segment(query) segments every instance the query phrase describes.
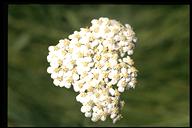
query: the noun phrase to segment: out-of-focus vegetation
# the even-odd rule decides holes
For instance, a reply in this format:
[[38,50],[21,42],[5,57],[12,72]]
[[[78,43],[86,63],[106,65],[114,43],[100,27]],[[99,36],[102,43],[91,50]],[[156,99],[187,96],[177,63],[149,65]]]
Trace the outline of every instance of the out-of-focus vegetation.
[[[189,5],[109,5],[9,5],[8,10],[8,126],[99,126],[189,126]],[[106,17],[115,19],[124,24],[129,23],[134,29],[138,38],[138,43],[133,56],[136,66],[139,71],[138,76],[138,83],[135,90],[125,91],[122,96],[125,101],[125,106],[122,111],[123,118],[114,125],[110,119],[104,122],[93,123],[80,112],[81,104],[75,100],[76,93],[69,89],[61,88],[54,86],[50,77],[46,70],[49,64],[46,59],[48,52],[48,46],[57,44],[59,39],[66,38],[74,31],[82,27],[91,26],[90,21],[95,18]]]

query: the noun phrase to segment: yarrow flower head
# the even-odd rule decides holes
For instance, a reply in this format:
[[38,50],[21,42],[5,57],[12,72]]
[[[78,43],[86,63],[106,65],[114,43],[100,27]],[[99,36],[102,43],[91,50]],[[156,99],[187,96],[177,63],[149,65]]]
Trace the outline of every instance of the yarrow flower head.
[[80,28],[80,31],[76,31],[68,37],[70,39],[61,39],[57,45],[53,46],[49,46],[49,55],[47,56],[47,60],[50,64],[47,70],[53,80],[54,85],[56,86],[68,88],[73,88],[74,91],[80,93],[76,96],[76,100],[81,103],[82,103],[81,112],[85,114],[85,117],[90,117],[93,122],[100,120],[105,121],[108,116],[112,119],[114,123],[122,117],[120,112],[124,105],[124,101],[122,101],[120,97],[121,93],[130,88],[135,88],[137,73],[137,69],[133,66],[135,61],[130,57],[133,53],[137,39],[134,32],[129,24],[122,25],[121,23],[115,20],[102,17],[98,19],[93,19],[91,22],[92,25],[88,28]]

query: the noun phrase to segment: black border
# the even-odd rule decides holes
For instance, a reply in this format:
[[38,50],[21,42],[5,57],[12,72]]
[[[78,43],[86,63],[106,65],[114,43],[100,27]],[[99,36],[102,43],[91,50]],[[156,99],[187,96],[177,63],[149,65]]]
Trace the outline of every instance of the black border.
[[8,57],[7,53],[8,47],[7,43],[8,35],[7,29],[8,27],[8,6],[6,3],[2,3],[4,4],[1,4],[1,8],[0,12],[2,13],[1,19],[2,23],[1,25],[1,29],[4,29],[0,32],[2,32],[1,36],[2,41],[1,42],[1,46],[4,48],[0,50],[1,52],[2,57],[0,58],[2,59],[0,63],[1,63],[1,70],[0,72],[4,74],[1,76],[2,80],[1,89],[0,88],[1,92],[0,91],[1,96],[0,97],[2,98],[1,101],[2,102],[0,106],[1,110],[2,117],[0,117],[1,122],[0,120],[1,125],[0,126],[5,127],[7,126],[7,95],[8,91],[7,93],[8,86],[7,88],[8,83],[7,85],[8,69],[7,67],[8,63]]

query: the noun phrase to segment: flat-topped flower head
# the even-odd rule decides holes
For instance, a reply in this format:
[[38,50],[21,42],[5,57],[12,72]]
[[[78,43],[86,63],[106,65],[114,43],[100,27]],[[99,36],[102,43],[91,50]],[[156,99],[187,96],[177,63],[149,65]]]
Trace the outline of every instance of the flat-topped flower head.
[[85,114],[85,117],[90,117],[93,122],[100,120],[105,121],[107,117],[110,117],[114,123],[122,118],[121,111],[124,105],[124,101],[122,101],[120,97],[122,92],[131,88],[135,88],[137,74],[137,70],[134,66],[134,62],[131,56],[133,54],[137,38],[135,37],[135,33],[129,24],[122,25],[121,23],[115,20],[104,17],[97,19],[93,19],[91,22],[91,26],[86,28],[80,28],[80,31],[76,31],[72,34],[67,37],[70,39],[63,39],[59,40],[58,44],[54,46],[49,46],[49,55],[47,56],[47,60],[50,64],[47,70],[53,80],[53,84],[60,87],[71,88],[75,91],[79,93],[76,97],[76,100],[82,104],[80,111]]

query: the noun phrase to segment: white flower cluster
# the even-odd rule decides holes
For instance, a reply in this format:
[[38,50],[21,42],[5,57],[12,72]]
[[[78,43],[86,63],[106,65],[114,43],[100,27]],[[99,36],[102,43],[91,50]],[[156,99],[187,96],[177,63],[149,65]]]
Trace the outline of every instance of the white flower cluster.
[[48,67],[47,72],[50,73],[53,80],[54,85],[68,88],[73,87],[74,91],[79,93],[76,98],[77,101],[82,103],[81,112],[83,112],[86,117],[91,117],[91,120],[95,122],[99,120],[105,121],[108,115],[112,119],[114,123],[122,117],[120,113],[125,101],[121,101],[120,94],[126,89],[135,87],[136,81],[137,71],[135,67],[133,66],[134,62],[129,56],[133,54],[133,50],[135,46],[136,39],[135,34],[129,24],[125,24],[125,26],[115,20],[111,20],[107,18],[102,17],[97,20],[95,19],[91,20],[92,26],[88,28],[80,28],[80,31],[75,31],[73,34],[69,35],[69,39],[61,39],[56,46],[48,46],[49,54],[47,57],[48,62],[50,63],[50,67]]

